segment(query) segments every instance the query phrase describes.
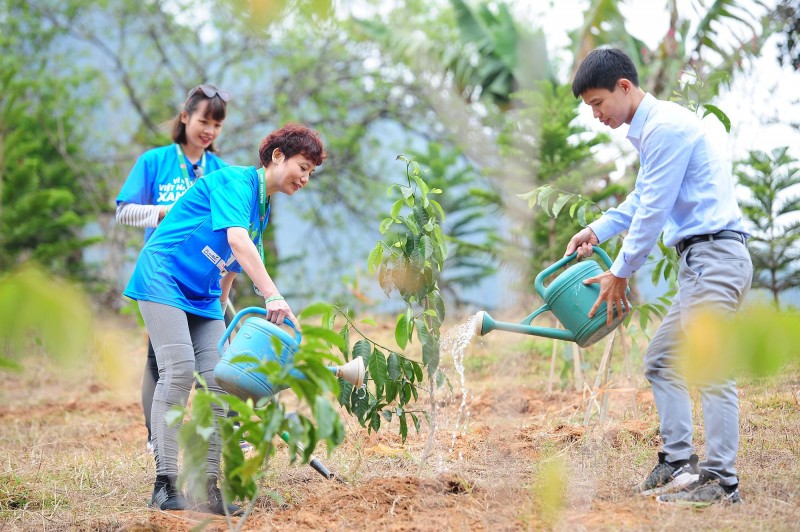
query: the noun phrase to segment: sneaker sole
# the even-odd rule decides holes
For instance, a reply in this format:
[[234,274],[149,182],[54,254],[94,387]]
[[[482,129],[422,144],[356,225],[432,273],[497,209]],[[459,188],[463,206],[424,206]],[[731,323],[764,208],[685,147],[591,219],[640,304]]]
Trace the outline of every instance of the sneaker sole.
[[676,478],[672,481],[665,485],[641,492],[641,495],[646,496],[654,496],[681,491],[685,487],[695,482],[699,479],[699,474],[684,474]]
[[685,500],[665,501],[660,498],[662,497],[657,497],[656,501],[660,504],[683,507],[700,508],[705,508],[714,505],[735,505],[742,504],[742,499],[732,500],[727,498],[713,501],[693,501]]

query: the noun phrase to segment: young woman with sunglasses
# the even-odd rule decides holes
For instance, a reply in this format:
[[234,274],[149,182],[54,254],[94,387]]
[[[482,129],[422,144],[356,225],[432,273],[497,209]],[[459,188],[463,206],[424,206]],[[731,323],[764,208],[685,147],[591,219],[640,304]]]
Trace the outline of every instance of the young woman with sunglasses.
[[[161,373],[156,390],[153,409],[153,427],[157,474],[150,506],[163,510],[195,509],[218,514],[233,514],[241,510],[234,504],[225,505],[217,483],[221,448],[218,430],[210,436],[206,465],[208,480],[206,494],[185,496],[177,487],[178,465],[177,427],[168,425],[164,416],[173,406],[186,404],[197,370],[211,391],[222,393],[213,376],[213,371],[220,358],[217,345],[225,330],[222,301],[226,301],[234,277],[242,270],[247,273],[258,293],[264,297],[268,321],[279,324],[286,318],[296,324],[297,320],[264,266],[263,235],[269,216],[269,197],[278,192],[291,196],[307,185],[312,173],[326,158],[322,142],[317,132],[299,124],[288,124],[261,140],[259,151],[260,168],[230,166],[207,175],[182,197],[142,250],[124,295],[137,301],[153,344]],[[213,404],[215,416],[224,416],[223,407]]]
[[[214,143],[221,131],[226,115],[226,105],[231,95],[211,85],[200,85],[190,91],[181,111],[174,117],[171,128],[172,144],[152,149],[141,155],[131,171],[116,200],[117,205],[116,218],[118,223],[144,228],[145,244],[177,200],[203,175],[228,165],[215,154]],[[154,390],[159,377],[159,372],[152,344],[148,339],[148,351],[142,386],[142,403],[148,436],[146,448],[153,453],[151,417]]]

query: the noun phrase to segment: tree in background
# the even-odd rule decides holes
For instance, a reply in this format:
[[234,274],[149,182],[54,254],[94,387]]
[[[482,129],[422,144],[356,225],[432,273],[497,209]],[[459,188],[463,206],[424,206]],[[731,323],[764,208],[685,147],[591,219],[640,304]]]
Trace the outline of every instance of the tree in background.
[[737,162],[737,174],[740,183],[749,190],[751,197],[742,203],[743,213],[753,228],[749,244],[754,265],[753,287],[767,289],[771,294],[775,307],[780,307],[780,293],[800,286],[800,219],[800,197],[792,188],[800,184],[800,167],[797,160],[788,153],[788,147],[782,147],[767,153],[760,151],[750,151],[748,158]]
[[[609,187],[609,167],[594,167],[595,153],[571,121],[577,114],[578,101],[563,101],[558,111],[551,107],[563,97],[553,91],[560,83],[541,31],[524,25],[513,14],[514,4],[506,2],[451,0],[449,10],[408,2],[391,12],[360,20],[360,27],[370,40],[379,43],[386,62],[405,65],[416,77],[420,96],[430,104],[453,139],[473,164],[486,173],[503,198],[504,216],[519,233],[512,248],[525,251],[503,257],[523,268],[531,255],[552,253],[558,238],[551,220],[534,220],[515,195],[541,185],[558,183],[589,196]],[[584,13],[584,24],[573,33],[574,70],[590,50],[606,44],[624,48],[639,66],[643,86],[659,98],[668,98],[686,82],[686,71],[702,81],[696,101],[706,103],[706,111],[723,116],[710,102],[730,76],[747,66],[747,59],[759,55],[762,43],[775,31],[764,5],[753,11],[733,0],[718,0],[702,8],[700,20],[693,25],[696,14],[668,1],[669,27],[661,41],[652,49],[631,35],[616,0],[592,0]],[[438,22],[431,28],[419,23],[420,10]],[[393,22],[397,20],[414,20],[400,30]],[[625,173],[629,180],[636,174],[635,169]],[[535,107],[549,108],[549,113],[540,113]]]
[[[161,124],[172,117],[189,87],[206,80],[224,87],[235,95],[220,146],[226,159],[235,164],[252,164],[245,156],[264,132],[288,120],[305,121],[322,132],[331,153],[304,202],[301,214],[309,223],[302,250],[272,250],[271,257],[292,255],[318,249],[335,260],[318,270],[310,285],[342,290],[342,271],[352,265],[353,249],[341,245],[342,230],[369,226],[380,209],[385,169],[397,147],[387,148],[389,135],[398,143],[434,142],[459,148],[479,173],[484,173],[503,200],[503,216],[514,227],[531,223],[531,215],[515,195],[538,185],[541,149],[520,151],[521,157],[504,156],[502,143],[516,136],[525,141],[538,138],[540,124],[522,125],[515,114],[517,104],[531,105],[513,96],[522,91],[538,91],[540,80],[558,81],[557,63],[549,60],[544,34],[519,21],[513,3],[452,0],[449,4],[409,0],[386,10],[384,2],[368,1],[361,7],[374,8],[374,16],[356,23],[332,9],[331,0],[281,0],[273,2],[248,2],[240,0],[182,0],[143,3],[132,0],[33,0],[23,5],[33,23],[18,33],[17,48],[41,63],[61,52],[82,60],[50,62],[55,87],[68,75],[92,76],[74,95],[103,95],[93,112],[81,115],[80,125],[88,125],[85,135],[72,135],[91,147],[92,165],[81,165],[83,184],[103,193],[106,213],[97,221],[114,246],[104,265],[109,276],[120,272],[126,249],[130,257],[140,246],[139,234],[115,227],[111,210],[113,197],[138,153],[164,140]],[[616,0],[592,0],[585,14],[585,24],[574,33],[575,64],[581,60],[583,51],[605,43],[625,47],[640,64],[644,80],[658,97],[672,94],[688,64],[703,77],[716,68],[733,72],[747,65],[744,59],[757,55],[769,31],[762,26],[762,8],[743,13],[738,2],[718,0],[706,8],[699,24],[692,25],[674,1],[669,3],[670,27],[661,43],[651,51],[628,34]],[[603,188],[609,173],[600,168],[593,176],[583,175],[586,191]],[[44,30],[56,36],[44,46],[30,46]],[[283,205],[275,203],[273,222],[281,224]],[[714,32],[727,25],[733,39]]]
[[438,201],[447,215],[447,220],[441,226],[448,248],[448,253],[443,270],[438,281],[440,292],[448,295],[456,308],[471,303],[464,291],[478,285],[484,279],[495,274],[497,270],[499,236],[497,228],[491,221],[494,215],[500,210],[501,204],[499,195],[485,186],[473,167],[468,164],[456,150],[447,150],[436,142],[427,145],[427,152],[415,154],[414,160],[427,169],[422,177],[431,188],[445,190]]
[[779,65],[790,65],[796,70],[800,69],[800,35],[800,0],[782,0],[775,12],[775,16],[777,23],[781,28],[781,34],[778,46],[779,52],[777,58]]
[[[268,258],[294,259],[314,248],[331,263],[315,266],[313,285],[331,287],[326,297],[334,297],[341,284],[342,271],[353,264],[352,251],[338,239],[343,227],[370,226],[378,214],[384,187],[380,177],[399,147],[391,149],[384,160],[375,157],[386,141],[380,127],[387,124],[401,132],[425,132],[426,139],[438,138],[430,117],[402,88],[401,73],[370,66],[371,48],[352,42],[345,21],[331,19],[330,0],[270,2],[243,2],[236,0],[209,0],[144,3],[131,0],[112,0],[108,2],[34,0],[29,3],[32,15],[58,35],[57,46],[85,60],[59,66],[53,72],[59,75],[88,66],[100,70],[81,91],[105,96],[94,111],[81,118],[88,123],[108,124],[107,116],[115,116],[114,129],[98,129],[86,142],[91,143],[102,167],[93,180],[105,183],[107,212],[100,221],[110,249],[106,275],[112,276],[122,269],[122,257],[133,258],[141,245],[141,232],[114,225],[111,209],[115,195],[137,156],[144,150],[169,140],[162,125],[173,117],[190,87],[207,81],[227,89],[233,96],[220,145],[224,159],[233,164],[252,164],[249,154],[264,133],[288,121],[301,121],[322,132],[330,156],[314,177],[314,183],[297,214],[309,222],[303,249],[279,251],[273,243]],[[270,226],[281,225],[285,206],[274,201]],[[45,47],[30,52],[46,57],[52,50]],[[296,296],[307,287],[298,286],[292,295]],[[32,30],[20,36],[27,39]]]
[[84,226],[97,214],[99,201],[87,179],[86,160],[79,142],[81,129],[78,124],[82,112],[89,104],[73,96],[83,80],[79,78],[60,78],[54,74],[54,65],[65,58],[57,53],[47,56],[36,55],[33,50],[48,48],[54,39],[54,33],[41,28],[34,32],[28,32],[38,24],[26,2],[11,1],[6,4],[6,11],[0,19],[0,270],[8,270],[32,258],[53,273],[88,279],[82,260],[83,249],[96,239],[83,237]]

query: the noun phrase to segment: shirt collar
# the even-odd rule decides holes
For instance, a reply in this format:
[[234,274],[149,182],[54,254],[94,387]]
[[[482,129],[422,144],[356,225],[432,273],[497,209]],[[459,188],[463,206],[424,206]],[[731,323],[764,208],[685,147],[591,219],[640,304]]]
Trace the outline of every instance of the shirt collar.
[[646,93],[639,105],[631,121],[627,135],[627,137],[637,148],[642,135],[643,127],[650,112],[657,102],[657,100],[651,93]]

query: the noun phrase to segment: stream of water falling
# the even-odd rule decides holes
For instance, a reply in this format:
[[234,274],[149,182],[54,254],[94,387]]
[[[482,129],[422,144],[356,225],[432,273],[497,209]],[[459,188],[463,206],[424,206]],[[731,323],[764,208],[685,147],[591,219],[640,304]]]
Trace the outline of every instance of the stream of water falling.
[[[465,434],[469,420],[470,414],[464,369],[464,359],[467,347],[475,333],[475,323],[477,316],[473,315],[464,323],[455,327],[447,332],[441,339],[440,346],[441,352],[445,357],[448,353],[452,356],[454,367],[459,376],[460,386],[460,402],[452,432],[450,448],[447,455],[452,454],[458,434]],[[463,458],[461,451],[459,451],[458,460]]]

